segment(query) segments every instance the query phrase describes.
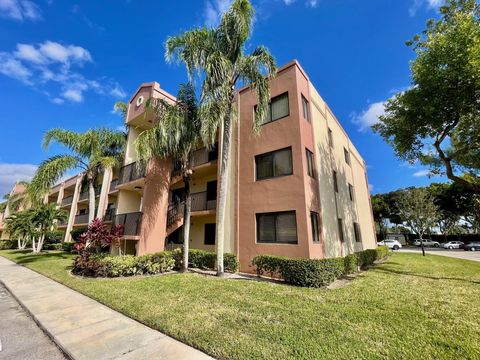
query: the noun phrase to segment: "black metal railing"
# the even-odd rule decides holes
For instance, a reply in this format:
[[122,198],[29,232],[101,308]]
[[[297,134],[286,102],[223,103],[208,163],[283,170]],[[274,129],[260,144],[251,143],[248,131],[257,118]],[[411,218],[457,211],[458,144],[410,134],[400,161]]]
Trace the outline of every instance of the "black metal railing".
[[[191,156],[191,162],[193,168],[200,165],[217,160],[218,158],[218,148],[216,143],[212,149],[208,150],[206,147],[198,149],[193,152]],[[181,162],[178,160],[174,160],[172,163],[172,177],[180,175],[181,171]]]
[[114,225],[123,225],[123,235],[139,235],[141,226],[142,214],[141,212],[135,212],[133,213],[119,214],[115,215],[114,220]]
[[74,224],[88,224],[88,223],[89,213],[85,214],[76,215],[74,220]]
[[184,217],[184,208],[185,204],[186,203],[182,202],[181,203],[175,204],[169,204],[167,212],[167,228],[168,228],[172,225],[178,220]]
[[109,189],[109,192],[112,192],[116,190],[116,187],[118,183],[118,179],[115,179],[111,181]]
[[69,205],[73,202],[73,195],[69,195],[71,196],[64,197],[62,200],[61,204],[62,206]]
[[192,212],[197,211],[202,211],[216,209],[216,199],[207,200],[207,193],[205,190],[204,192],[200,192],[191,194],[192,200],[191,210]]
[[[79,201],[81,201],[89,199],[89,189],[87,189],[81,192],[79,197]],[[102,186],[96,186],[94,187],[95,197],[97,197],[100,195],[101,187]]]
[[144,165],[138,166],[136,161],[133,163],[129,164],[122,167],[121,167],[118,180],[118,185],[126,183],[145,177],[146,171],[146,169]]
[[104,220],[107,221],[113,221],[113,220],[115,216],[115,208],[108,208],[105,213]]

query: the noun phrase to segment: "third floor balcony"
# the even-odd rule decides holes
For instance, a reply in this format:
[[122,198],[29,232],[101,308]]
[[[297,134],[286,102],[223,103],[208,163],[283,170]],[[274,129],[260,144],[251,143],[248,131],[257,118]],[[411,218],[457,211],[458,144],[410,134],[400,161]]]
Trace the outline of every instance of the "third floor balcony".
[[146,169],[144,165],[138,166],[136,162],[126,165],[121,167],[120,171],[117,185],[121,185],[124,184],[140,179],[144,178],[146,174]]
[[[218,160],[218,147],[216,143],[212,149],[205,148],[206,147],[195,150],[192,154],[191,161],[193,168]],[[180,176],[181,171],[181,162],[175,159],[172,163],[172,177]]]

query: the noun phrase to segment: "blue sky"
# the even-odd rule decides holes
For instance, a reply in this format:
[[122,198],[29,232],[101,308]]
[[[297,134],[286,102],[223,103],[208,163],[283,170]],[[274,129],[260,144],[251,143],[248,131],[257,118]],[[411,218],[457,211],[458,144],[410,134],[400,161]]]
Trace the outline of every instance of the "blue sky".
[[[131,0],[78,1],[56,0],[0,0],[0,96],[1,102],[0,193],[6,193],[17,178],[28,179],[42,160],[61,150],[53,146],[48,152],[41,149],[41,141],[45,131],[56,126],[79,131],[98,126],[119,127],[123,120],[111,111],[115,101],[128,99],[140,83],[155,80],[168,92],[175,94],[179,83],[187,81],[184,67],[165,63],[163,45],[167,37],[197,26],[214,25],[222,12],[228,7],[228,0],[163,1]],[[414,55],[404,42],[422,30],[427,19],[438,16],[437,9],[443,0],[252,0],[256,10],[254,33],[247,47],[263,44],[269,48],[280,66],[294,59],[298,59],[317,89],[335,113],[368,164],[369,181],[374,192],[384,192],[407,186],[429,184],[431,180],[422,166],[406,164],[396,159],[390,147],[368,129],[383,109],[383,102],[397,90],[410,84],[408,64]]]

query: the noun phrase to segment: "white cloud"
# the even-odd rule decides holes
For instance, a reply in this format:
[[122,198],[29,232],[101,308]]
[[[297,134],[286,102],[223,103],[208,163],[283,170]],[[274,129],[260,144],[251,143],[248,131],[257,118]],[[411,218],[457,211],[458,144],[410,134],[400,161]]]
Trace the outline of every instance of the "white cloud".
[[312,8],[316,8],[318,5],[318,0],[309,0],[307,1],[306,2],[306,6]]
[[296,1],[294,0],[283,0],[283,1],[287,6],[290,5]]
[[7,163],[0,163],[0,196],[9,193],[16,181],[23,180],[29,181],[33,176],[37,168],[37,165],[29,164]]
[[430,175],[431,175],[430,171],[425,169],[423,170],[419,170],[414,173],[413,174],[414,177],[426,177]]
[[212,27],[218,25],[221,19],[221,17],[230,7],[232,0],[207,0],[205,4],[204,15],[205,21],[205,26]]
[[64,99],[58,97],[54,97],[56,98],[51,99],[52,103],[60,105],[64,103]]
[[352,122],[358,125],[360,131],[365,131],[373,125],[379,122],[379,116],[384,115],[385,113],[385,102],[376,102],[369,105],[368,108],[361,112],[360,114],[354,113],[351,115],[352,119]]
[[32,1],[26,0],[0,0],[0,17],[12,19],[20,21],[29,20],[33,21],[42,19],[40,8]]
[[445,1],[446,0],[413,0],[413,2],[409,9],[409,14],[411,17],[415,16],[417,12],[421,7],[425,6],[430,10],[435,10],[442,6]]
[[[81,67],[86,63],[94,62],[89,50],[79,46],[51,41],[46,41],[39,44],[17,44],[16,50],[10,53],[6,52],[0,52],[0,73],[6,76],[12,77],[45,93],[54,104],[61,104],[60,99],[75,102],[82,102],[84,98],[84,92],[91,91],[101,95],[123,98],[127,95],[118,82],[105,77],[95,80],[86,79],[78,70],[72,70],[76,67]],[[61,92],[51,98],[50,91],[45,90],[46,84],[56,84],[60,86]]]
[[373,192],[374,188],[374,185],[370,183],[368,185],[369,192]]

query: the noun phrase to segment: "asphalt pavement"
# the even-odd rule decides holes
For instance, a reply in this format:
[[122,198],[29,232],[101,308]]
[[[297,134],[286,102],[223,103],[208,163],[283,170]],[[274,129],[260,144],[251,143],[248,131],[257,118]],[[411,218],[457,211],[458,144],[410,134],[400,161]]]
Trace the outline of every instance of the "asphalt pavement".
[[39,327],[4,287],[0,283],[0,359],[5,360],[39,360],[37,359],[59,360],[66,359],[63,353]]
[[[445,256],[449,257],[462,259],[476,261],[480,261],[480,251],[466,251],[462,249],[452,249],[452,250],[440,248],[430,247],[425,248],[426,253],[436,255]],[[405,247],[397,251],[402,252],[406,252],[421,253],[421,247]]]

